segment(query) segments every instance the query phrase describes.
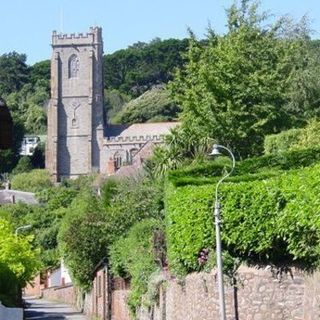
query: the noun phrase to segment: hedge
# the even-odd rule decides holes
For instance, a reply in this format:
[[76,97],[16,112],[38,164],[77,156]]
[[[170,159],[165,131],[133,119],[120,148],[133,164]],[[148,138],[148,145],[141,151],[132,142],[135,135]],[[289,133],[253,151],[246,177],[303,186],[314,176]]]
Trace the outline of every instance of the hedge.
[[[250,158],[236,163],[235,171],[228,180],[236,182],[241,181],[259,180],[269,178],[279,174],[284,171],[306,167],[313,165],[320,161],[320,147],[316,147],[314,148],[293,150],[276,154],[270,154],[259,157]],[[193,185],[201,185],[214,183],[217,181],[217,177],[220,177],[224,170],[230,170],[230,160],[226,159],[220,159],[217,161],[210,161],[181,169],[169,172],[167,178],[174,186]]]
[[309,122],[305,128],[288,130],[274,135],[270,135],[265,137],[264,146],[265,154],[275,154],[281,152],[297,149],[311,148],[313,147],[320,146],[320,122],[316,119],[314,119]]
[[[320,164],[312,167],[284,173],[276,177],[265,180],[235,183],[226,183],[221,186],[223,226],[222,236],[223,248],[233,257],[250,262],[280,264],[284,262],[289,263],[298,263],[307,268],[319,266],[320,252],[320,202],[319,198],[320,190]],[[201,252],[208,249],[210,253],[214,252],[213,205],[215,184],[198,186],[190,185],[176,188],[169,184],[166,195],[166,226],[169,266],[174,273],[181,274],[199,270],[203,268],[199,263],[198,259]]]

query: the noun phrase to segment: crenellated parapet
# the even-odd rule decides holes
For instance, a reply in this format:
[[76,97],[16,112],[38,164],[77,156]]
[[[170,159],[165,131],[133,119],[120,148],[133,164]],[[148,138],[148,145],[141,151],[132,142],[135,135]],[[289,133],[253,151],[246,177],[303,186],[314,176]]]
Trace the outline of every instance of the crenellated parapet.
[[139,136],[121,136],[109,137],[105,138],[104,144],[106,145],[115,144],[125,144],[140,143],[144,143],[149,141],[157,143],[162,142],[164,138],[164,135],[141,135]]
[[97,44],[101,44],[102,42],[102,29],[99,27],[91,27],[89,32],[87,33],[78,33],[66,34],[58,33],[55,31],[53,31],[52,36],[52,46],[56,46],[73,45],[80,45]]

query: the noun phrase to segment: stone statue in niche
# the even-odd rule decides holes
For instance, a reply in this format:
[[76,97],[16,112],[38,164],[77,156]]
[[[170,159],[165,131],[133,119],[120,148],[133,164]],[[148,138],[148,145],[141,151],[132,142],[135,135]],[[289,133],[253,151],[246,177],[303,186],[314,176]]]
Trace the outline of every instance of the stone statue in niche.
[[72,55],[70,58],[69,63],[69,77],[71,78],[78,77],[79,69],[79,60],[76,55]]
[[72,102],[72,106],[73,112],[72,119],[71,121],[72,127],[76,127],[78,124],[76,113],[77,109],[82,105],[78,102],[80,101],[75,100]]

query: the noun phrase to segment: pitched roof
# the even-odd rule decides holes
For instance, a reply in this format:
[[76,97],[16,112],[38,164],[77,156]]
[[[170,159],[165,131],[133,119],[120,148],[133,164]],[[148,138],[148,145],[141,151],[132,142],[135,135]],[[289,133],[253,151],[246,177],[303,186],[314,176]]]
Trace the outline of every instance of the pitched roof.
[[147,135],[151,136],[158,135],[156,136],[169,134],[171,129],[175,128],[180,122],[156,122],[154,123],[139,123],[133,124],[129,126],[123,125],[109,125],[106,131],[107,137],[132,137],[147,136]]

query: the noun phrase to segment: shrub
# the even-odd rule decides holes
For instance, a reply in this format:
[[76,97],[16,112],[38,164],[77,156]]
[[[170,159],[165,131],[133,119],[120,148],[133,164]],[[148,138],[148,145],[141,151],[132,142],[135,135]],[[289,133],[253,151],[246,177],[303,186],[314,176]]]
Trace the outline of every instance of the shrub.
[[16,166],[13,170],[12,173],[12,175],[15,175],[23,173],[30,172],[32,169],[32,163],[29,157],[28,156],[24,156],[20,158],[17,165]]
[[320,146],[320,122],[315,119],[309,122],[305,128],[299,129],[293,129],[279,133],[280,134],[266,136],[264,143],[265,154],[276,154],[280,152],[293,150],[296,149],[314,148]]
[[33,249],[32,244],[33,236],[27,236],[15,235],[13,232],[13,226],[9,222],[2,218],[0,218],[0,263],[7,266],[7,267],[15,276],[20,287],[24,287],[28,281],[29,281],[34,277],[40,266],[39,252]]
[[[223,248],[233,256],[251,262],[258,262],[278,264],[282,262],[296,262],[301,264],[305,267],[315,267],[319,265],[320,257],[320,221],[319,214],[320,208],[318,197],[320,190],[320,164],[313,167],[302,169],[280,175],[266,180],[224,184],[221,188],[222,201],[223,229],[222,236]],[[213,209],[213,197],[215,185],[187,186],[175,188],[171,184],[166,191],[166,228],[169,265],[175,273],[186,273],[202,269],[198,262],[198,254],[205,248],[212,252],[214,250]]]
[[163,187],[162,183],[141,177],[136,179],[125,179],[116,183],[109,180],[102,189],[102,201],[108,217],[108,226],[110,234],[114,240],[122,236],[126,235],[130,228],[138,221],[149,218],[161,218],[163,215],[163,210],[164,206],[163,201]]
[[180,109],[173,101],[170,97],[169,93],[166,89],[162,88],[153,88],[143,94],[137,98],[128,102],[118,114],[114,117],[113,122],[118,123],[124,123],[128,124],[145,122],[150,121],[156,122],[165,121],[171,121],[177,119]]
[[131,310],[134,313],[136,309],[141,303],[142,299],[142,295],[146,293],[148,288],[148,283],[151,276],[160,267],[162,258],[164,255],[164,246],[163,237],[158,235],[163,234],[163,225],[161,221],[154,219],[147,219],[135,224],[130,230],[127,236],[119,239],[111,246],[110,253],[111,272],[116,276],[128,277],[131,278],[131,290],[128,302]]
[[18,306],[18,299],[20,296],[20,291],[18,283],[18,280],[14,273],[10,270],[6,264],[0,263],[0,299],[1,303],[7,307],[13,307]]
[[303,129],[292,129],[290,130],[284,131],[278,134],[269,135],[265,137],[264,144],[264,153],[267,154],[276,154],[280,152],[288,151],[289,150],[298,143],[301,133],[302,135]]
[[84,290],[89,290],[92,284],[93,276],[92,272],[100,260],[105,257],[106,253],[105,251],[110,242],[110,233],[108,229],[108,221],[106,213],[103,211],[97,198],[88,192],[81,192],[76,199],[68,209],[62,221],[58,236],[58,241],[60,250],[76,284]]
[[313,147],[320,146],[320,122],[314,119],[314,120],[310,121],[307,126],[303,129],[302,133],[299,138],[299,139],[294,147],[299,148],[309,148]]
[[15,175],[12,179],[11,184],[13,189],[31,192],[39,192],[43,190],[52,186],[52,182],[51,182],[49,173],[45,170],[40,169],[36,169],[26,173],[22,173]]

